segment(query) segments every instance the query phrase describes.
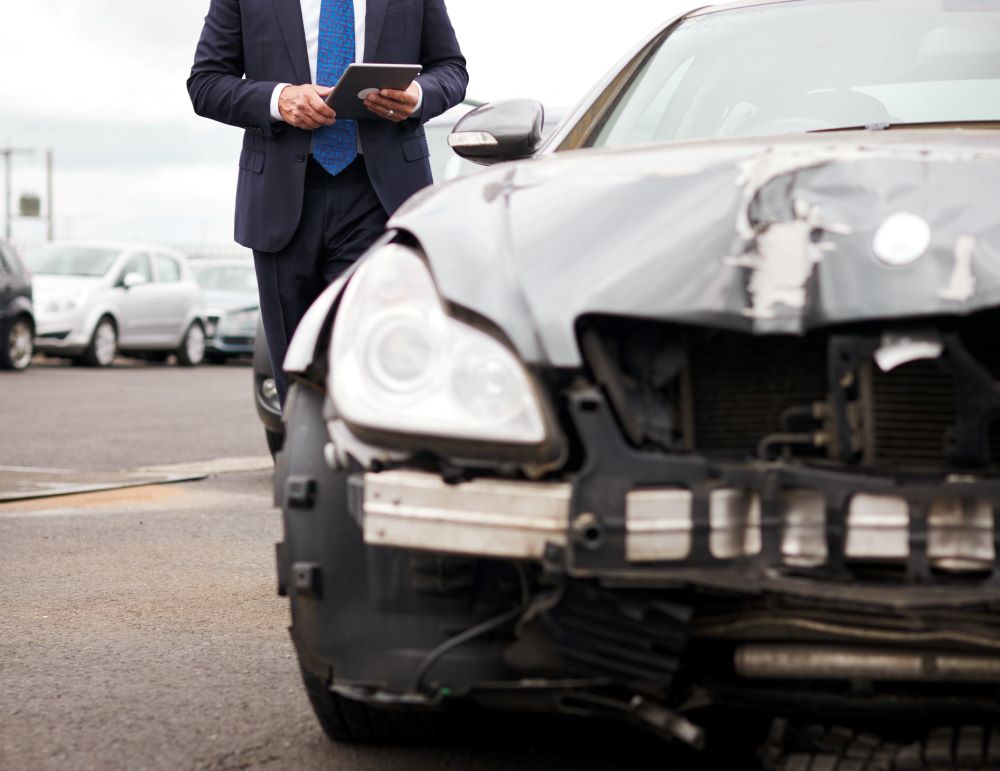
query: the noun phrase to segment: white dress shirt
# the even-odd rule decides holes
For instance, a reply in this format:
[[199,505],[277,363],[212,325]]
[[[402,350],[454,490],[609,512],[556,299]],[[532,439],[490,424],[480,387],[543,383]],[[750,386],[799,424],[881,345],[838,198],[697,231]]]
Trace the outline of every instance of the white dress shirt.
[[[316,84],[319,43],[319,30],[322,0],[300,0],[301,10],[312,84]],[[355,62],[363,62],[365,51],[366,13],[367,0],[354,0],[355,35],[356,47]],[[282,121],[278,103],[282,90],[291,84],[281,83],[273,90],[270,107],[271,117],[276,122]],[[422,90],[418,82],[418,103],[413,114],[418,113],[422,105]]]

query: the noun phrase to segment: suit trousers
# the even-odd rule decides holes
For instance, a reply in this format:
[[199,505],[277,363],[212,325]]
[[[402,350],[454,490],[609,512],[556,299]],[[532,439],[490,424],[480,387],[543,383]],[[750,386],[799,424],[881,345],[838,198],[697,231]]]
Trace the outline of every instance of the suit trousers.
[[307,169],[302,217],[290,243],[278,252],[253,251],[260,298],[260,308],[268,350],[281,404],[284,405],[288,386],[282,367],[289,343],[300,321],[310,306],[332,281],[349,268],[384,232],[388,216],[369,179],[363,156],[359,155],[351,165],[335,176],[329,174],[310,156]]

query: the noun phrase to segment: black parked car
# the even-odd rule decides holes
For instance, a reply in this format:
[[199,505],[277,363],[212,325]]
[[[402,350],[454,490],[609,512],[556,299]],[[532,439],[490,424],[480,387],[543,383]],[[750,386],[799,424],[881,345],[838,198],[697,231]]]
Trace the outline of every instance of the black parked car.
[[7,242],[0,240],[0,369],[23,370],[29,366],[32,358],[35,323],[32,302],[32,290],[30,274],[21,262],[13,247]]
[[[389,234],[311,308],[293,341],[285,367],[293,379],[277,487],[286,537],[278,550],[280,587],[291,598],[293,637],[315,712],[331,737],[365,742],[409,738],[460,704],[617,716],[695,747],[726,747],[782,716],[763,762],[772,769],[998,768],[1000,697],[1000,334],[1000,5],[992,0],[788,0],[703,9],[668,23],[603,80],[544,145],[541,108],[529,100],[485,106],[460,121],[449,141],[460,154],[487,164],[524,158],[419,194],[391,219]],[[715,763],[714,768],[752,768],[748,762]]]

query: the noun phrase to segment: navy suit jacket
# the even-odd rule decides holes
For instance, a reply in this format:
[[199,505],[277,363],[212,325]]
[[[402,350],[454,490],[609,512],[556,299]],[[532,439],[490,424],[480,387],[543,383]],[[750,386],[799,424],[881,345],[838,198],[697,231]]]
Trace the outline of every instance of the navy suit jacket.
[[[290,242],[301,218],[310,132],[272,121],[270,110],[272,92],[279,83],[303,84],[312,82],[299,0],[211,0],[187,87],[197,114],[246,129],[239,166],[235,224],[235,241],[256,251],[277,252]],[[397,124],[381,119],[359,121],[359,135],[371,183],[389,214],[414,193],[432,182],[428,148],[422,124],[464,100],[468,79],[465,63],[443,0],[367,0],[365,62],[422,64],[424,69],[418,79],[424,93],[420,116]]]

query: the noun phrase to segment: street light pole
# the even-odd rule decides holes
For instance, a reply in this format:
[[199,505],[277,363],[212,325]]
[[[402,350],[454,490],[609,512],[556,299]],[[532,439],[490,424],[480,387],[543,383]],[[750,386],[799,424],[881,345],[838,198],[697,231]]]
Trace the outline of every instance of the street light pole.
[[0,154],[4,155],[5,179],[5,236],[7,241],[11,240],[12,232],[12,155],[29,155],[34,153],[34,149],[20,148],[15,148],[8,145],[7,147],[0,149]]
[[46,194],[47,210],[47,240],[51,242],[54,238],[54,212],[53,195],[54,191],[53,178],[53,152],[51,148],[46,149],[46,180],[47,190]]

